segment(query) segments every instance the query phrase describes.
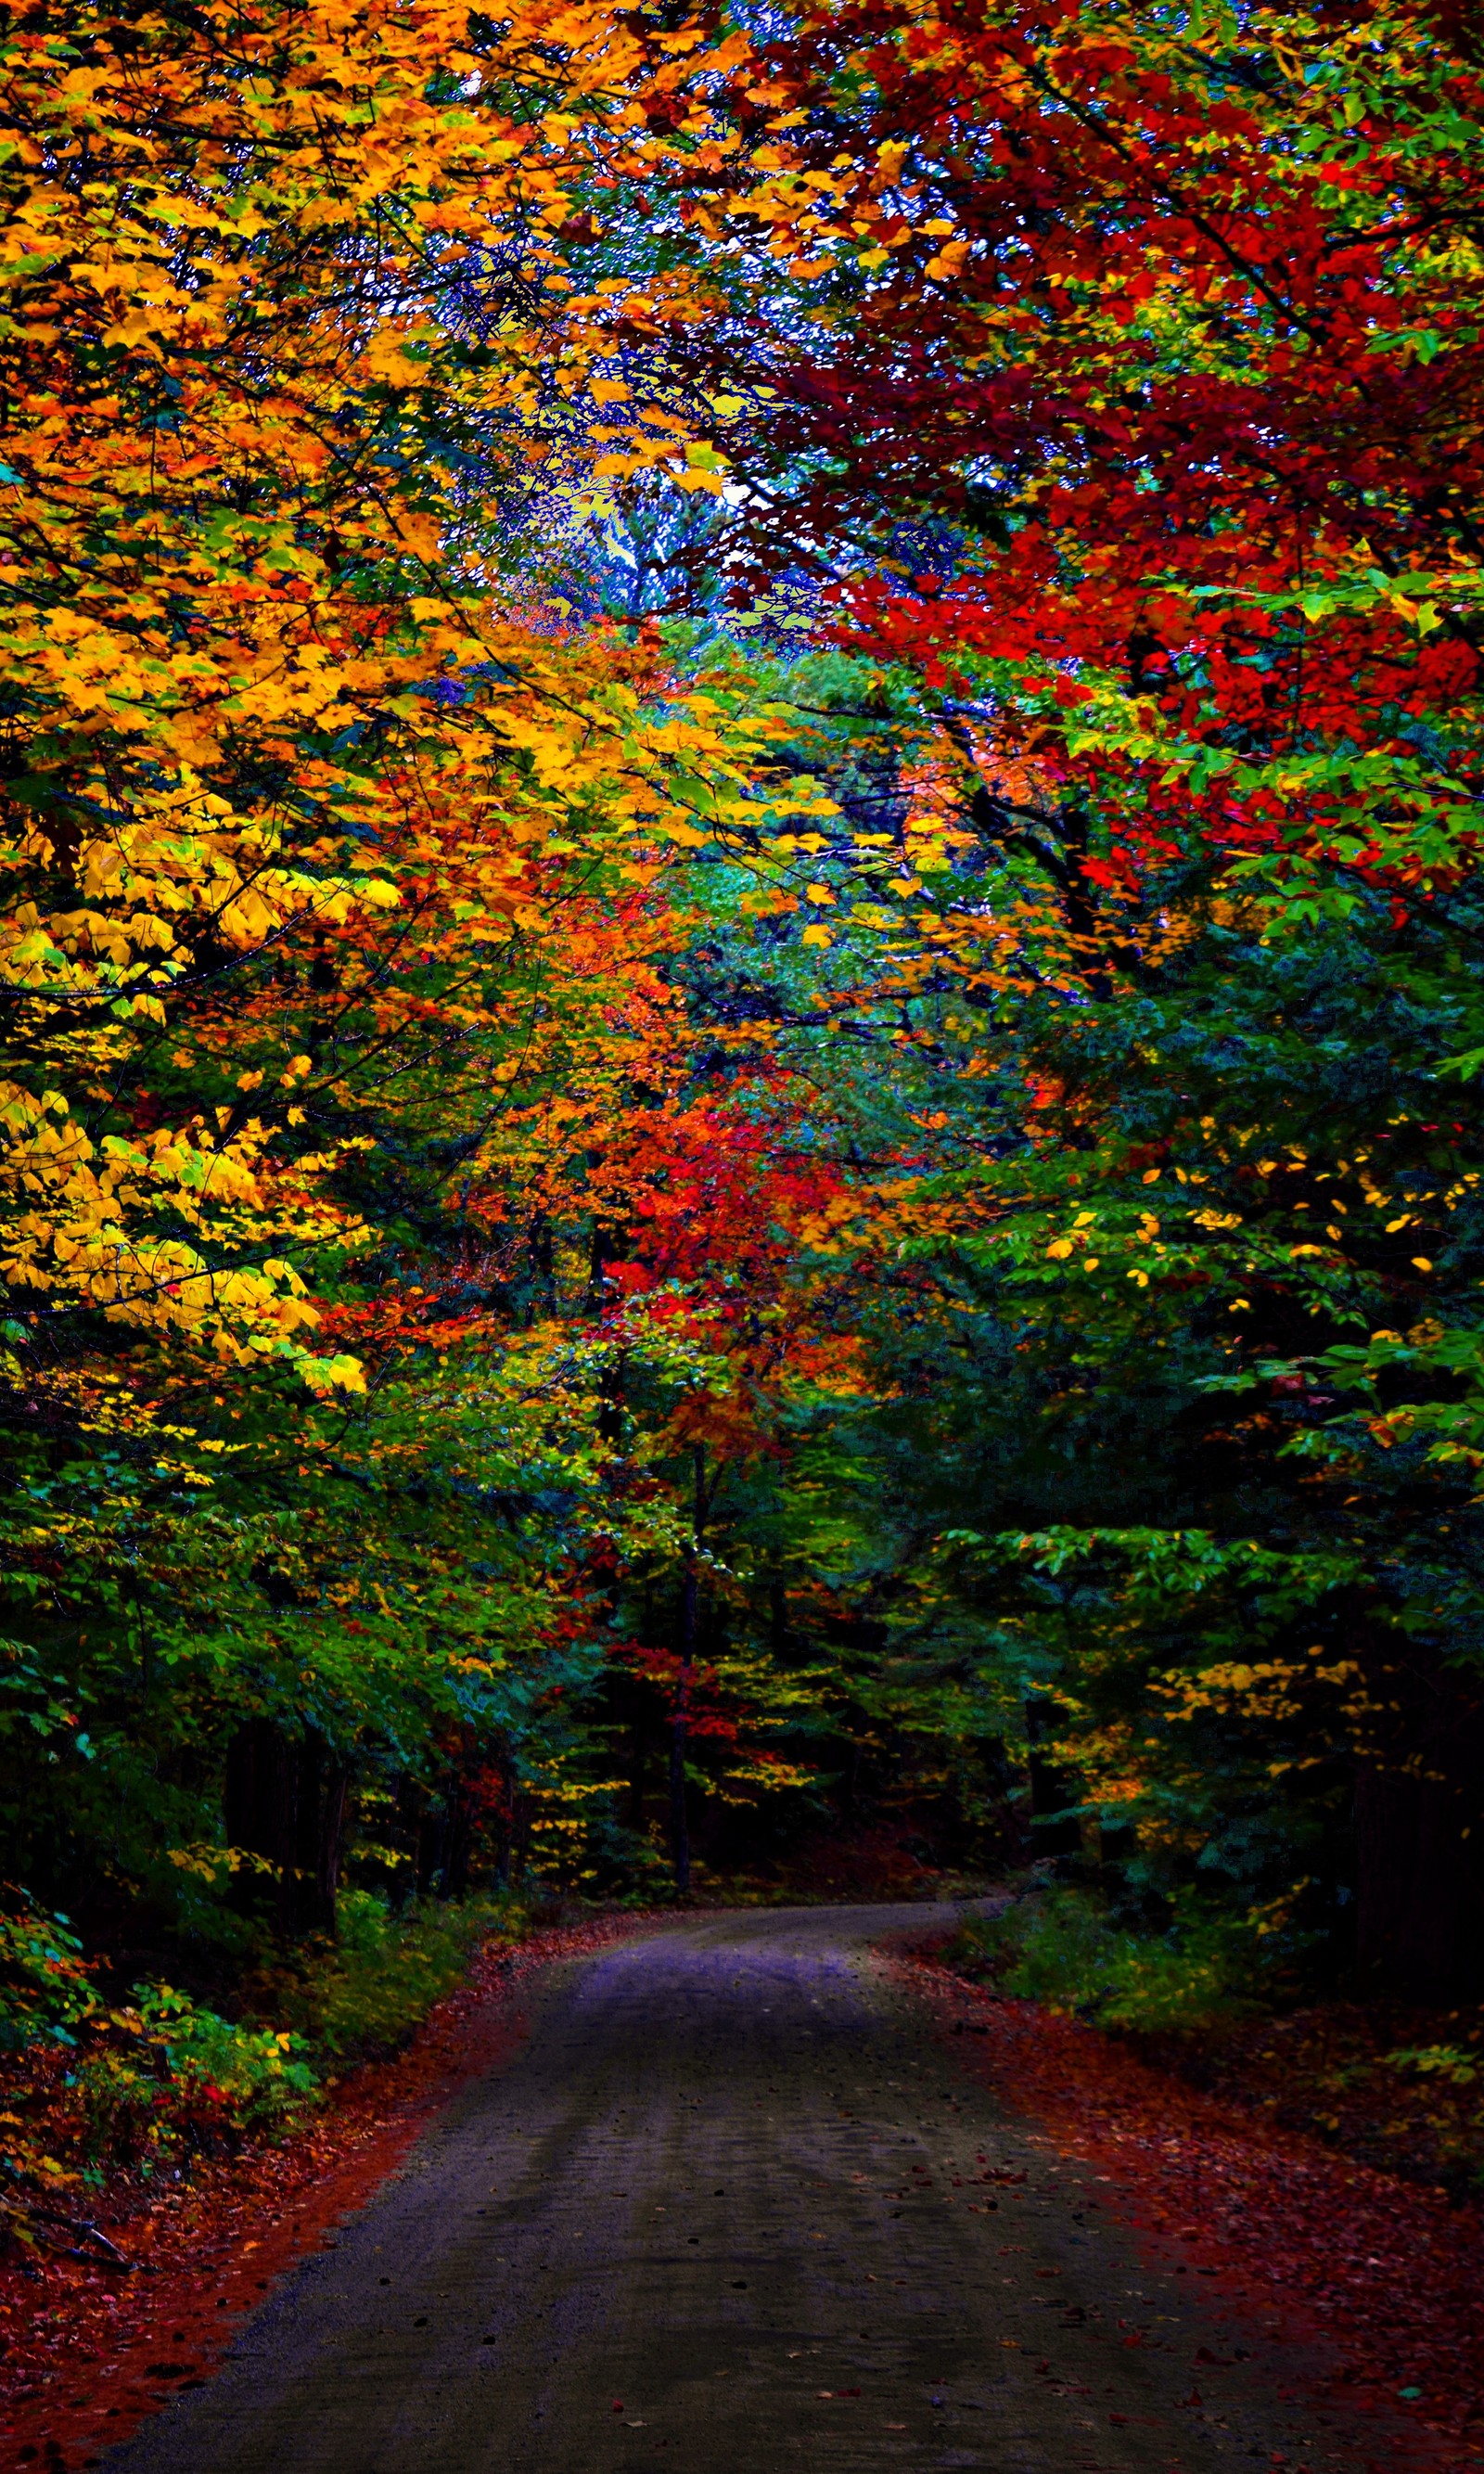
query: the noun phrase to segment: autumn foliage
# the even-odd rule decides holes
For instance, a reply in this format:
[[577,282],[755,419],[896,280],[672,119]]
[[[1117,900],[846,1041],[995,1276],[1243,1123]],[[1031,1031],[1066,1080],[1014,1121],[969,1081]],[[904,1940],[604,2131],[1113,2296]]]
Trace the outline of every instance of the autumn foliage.
[[[1213,2021],[1327,1987],[1469,2003],[1484,1946],[1479,1145],[1480,70],[1462,33],[1407,8],[809,5],[775,22],[653,5],[484,12],[434,4],[12,12],[3,21],[4,326],[0,330],[4,1069],[5,1866],[15,1883],[1,2013],[19,2050],[68,2036],[128,2067],[165,1986],[241,2072],[310,1976],[410,1933],[430,1903],[553,1881],[632,1898],[807,1881],[810,1843],[890,1845],[898,1869],[1060,1867],[1058,1982],[1107,2008],[1107,1952],[1178,2019]],[[68,2136],[95,2159],[111,2136],[104,2095]]]

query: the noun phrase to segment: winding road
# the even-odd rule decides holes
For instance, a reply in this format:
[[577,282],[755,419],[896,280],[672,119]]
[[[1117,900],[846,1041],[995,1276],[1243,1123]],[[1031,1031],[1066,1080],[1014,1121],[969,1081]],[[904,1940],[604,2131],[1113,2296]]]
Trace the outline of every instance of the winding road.
[[1356,2470],[1365,2464],[1312,2410],[1280,2402],[1271,2363],[1240,2357],[1212,2288],[1147,2265],[1110,2212],[1108,2188],[997,2106],[915,1999],[874,1961],[873,1947],[929,1932],[946,1912],[917,1906],[704,1914],[550,1969],[530,1997],[528,2035],[515,2060],[463,2090],[373,2202],[280,2285],[243,2329],[214,2380],[181,2398],[101,2462],[114,2474],[620,2474],[657,2462],[696,2474],[851,2473],[879,2466],[994,2469],[994,2474],[1197,2474],[1239,2464]]

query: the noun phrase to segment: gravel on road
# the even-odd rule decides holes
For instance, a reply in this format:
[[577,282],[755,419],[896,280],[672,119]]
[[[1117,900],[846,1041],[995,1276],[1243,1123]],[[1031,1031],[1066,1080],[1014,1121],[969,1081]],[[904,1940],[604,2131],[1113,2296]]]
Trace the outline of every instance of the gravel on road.
[[282,2282],[239,2335],[214,2379],[180,2398],[101,2462],[113,2474],[616,2474],[665,2463],[692,2474],[849,2474],[879,2466],[993,2469],[993,2474],[1192,2474],[1249,2464],[1356,2474],[1372,2461],[1326,2410],[1280,2397],[1272,2368],[1223,2316],[1217,2292],[1142,2260],[1094,2169],[1065,2158],[961,2068],[923,2003],[873,1959],[873,1949],[942,1930],[950,1911],[919,1905],[705,1913],[550,1970],[531,1995],[527,2038],[516,2058],[462,2091],[368,2207]]

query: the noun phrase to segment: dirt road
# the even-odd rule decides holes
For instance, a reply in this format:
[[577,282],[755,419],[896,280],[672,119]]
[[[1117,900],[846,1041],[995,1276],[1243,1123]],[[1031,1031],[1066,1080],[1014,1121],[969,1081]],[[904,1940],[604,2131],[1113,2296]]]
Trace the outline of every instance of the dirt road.
[[1239,2358],[1212,2288],[1141,2266],[1095,2174],[1066,2163],[967,2077],[912,1998],[878,1974],[870,1945],[932,1928],[921,1906],[707,1915],[555,1969],[533,1998],[529,2039],[515,2062],[465,2091],[368,2209],[283,2284],[245,2328],[216,2379],[176,2402],[103,2462],[114,2474],[621,2474],[657,2461],[694,2474],[850,2473],[881,2465],[996,2469],[994,2474],[1198,2474],[1241,2463],[1353,2470],[1365,2463],[1316,2413],[1279,2404],[1267,2364]]

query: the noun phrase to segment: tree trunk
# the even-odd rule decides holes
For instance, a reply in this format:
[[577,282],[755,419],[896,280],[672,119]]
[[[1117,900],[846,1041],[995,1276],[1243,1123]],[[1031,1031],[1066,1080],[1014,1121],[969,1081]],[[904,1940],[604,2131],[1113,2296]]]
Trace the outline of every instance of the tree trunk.
[[330,1756],[321,1737],[310,1734],[299,1747],[299,1859],[296,1869],[297,1910],[301,1928],[335,1937],[338,1892],[343,1851],[349,1776],[345,1765]]
[[517,1808],[517,1770],[508,1748],[502,1748],[497,1756],[496,1764],[500,1782],[499,1799],[494,1807],[498,1836],[497,1877],[501,1888],[508,1889],[511,1885],[515,1847]]
[[455,1771],[450,1773],[445,1789],[446,1829],[442,1861],[438,1882],[438,1896],[445,1900],[463,1898],[469,1886],[472,1835],[472,1812],[461,1776]]
[[[279,1904],[281,1923],[285,1867],[290,1844],[289,1746],[282,1731],[270,1719],[254,1719],[240,1727],[228,1747],[224,1783],[224,1822],[229,1846],[272,1866],[280,1875]],[[253,1893],[260,1889],[262,1877],[256,1867],[248,1867],[237,1878],[247,1904],[254,1904]]]
[[643,1717],[636,1714],[630,1730],[627,1826],[637,1833],[642,1833],[645,1826],[645,1797],[647,1766],[647,1748]]
[[433,1895],[445,1864],[449,1831],[449,1812],[444,1799],[429,1792],[425,1792],[418,1833],[415,1860],[415,1879],[417,1895],[421,1899]]
[[[313,1732],[293,1739],[273,1720],[255,1719],[240,1728],[229,1747],[224,1779],[224,1819],[229,1845],[262,1859],[278,1872],[277,1919],[280,1930],[289,1939],[307,1931],[334,1932],[349,1779],[346,1766],[328,1755],[323,1738]],[[251,1870],[243,1879],[249,1895],[256,1878]]]
[[691,1865],[685,1771],[689,1695],[695,1649],[698,1575],[693,1548],[687,1553],[681,1586],[680,1669],[670,1728],[669,1773],[670,1834],[675,1890],[681,1898],[691,1895]]
[[1077,1815],[1062,1819],[1054,1819],[1079,1801],[1077,1790],[1063,1769],[1036,1747],[1056,1735],[1066,1715],[1061,1706],[1047,1697],[1028,1698],[1025,1708],[1031,1812],[1034,1826],[1029,1836],[1034,1856],[1065,1856],[1083,1849],[1083,1831]]
[[1371,1701],[1394,1721],[1386,1743],[1368,1747],[1357,1768],[1354,1802],[1356,1852],[1356,1960],[1362,1987],[1427,2003],[1471,2002],[1484,1996],[1484,1688],[1478,1679],[1411,1643],[1401,1655],[1374,1656],[1366,1661]]
[[669,1742],[669,1820],[674,1880],[677,1895],[684,1898],[691,1894],[691,1860],[686,1786],[686,1754],[689,1698],[697,1642],[699,1574],[698,1567],[706,1513],[704,1445],[693,1446],[693,1533],[683,1565],[680,1609],[680,1667]]

